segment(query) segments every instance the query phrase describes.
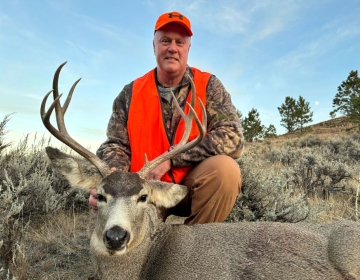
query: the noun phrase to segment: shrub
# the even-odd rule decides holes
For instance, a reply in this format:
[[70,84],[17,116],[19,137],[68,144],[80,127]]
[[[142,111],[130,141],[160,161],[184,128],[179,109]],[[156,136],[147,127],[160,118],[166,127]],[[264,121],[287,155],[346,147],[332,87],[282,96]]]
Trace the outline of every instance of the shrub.
[[[80,207],[88,209],[87,200],[83,191],[73,189],[69,187],[68,183],[56,177],[49,166],[47,157],[44,151],[44,146],[50,142],[43,138],[38,141],[35,136],[34,144],[29,145],[27,135],[16,147],[5,154],[3,149],[0,155],[0,260],[3,270],[10,269],[11,272],[16,274],[16,263],[18,258],[21,258],[21,250],[19,245],[24,235],[28,230],[30,221],[36,217],[49,213],[53,213],[58,210],[70,207]],[[3,125],[0,134],[2,140],[5,132]],[[6,118],[3,123],[8,119]]]
[[288,181],[282,172],[277,171],[269,161],[250,154],[244,154],[239,161],[239,165],[241,169],[243,181],[242,186],[242,193],[238,198],[232,211],[227,219],[228,222],[233,222],[245,220],[250,221],[262,220],[263,221],[296,222],[307,220],[314,220],[325,208],[321,205],[311,207],[308,198],[305,197],[305,193],[300,190],[295,190],[288,187]]
[[298,145],[299,145],[300,148],[309,147],[320,147],[323,141],[318,137],[316,136],[310,135],[300,140]]
[[5,143],[5,141],[4,139],[7,132],[5,129],[6,125],[10,119],[10,115],[5,115],[4,119],[0,123],[0,156],[3,150],[11,145],[10,143]]
[[326,141],[312,137],[308,137],[298,143],[296,146],[287,144],[282,146],[278,149],[274,149],[264,156],[273,164],[280,164],[284,169],[285,177],[289,184],[296,188],[302,189],[308,196],[312,196],[316,194],[322,194],[351,188],[351,182],[354,178],[357,155],[360,154],[360,145],[349,138],[330,139]]
[[[322,140],[314,136],[307,137],[298,141],[286,141],[279,148],[262,149],[260,145],[243,155],[239,161],[243,178],[242,192],[237,201],[227,221],[237,221],[246,220],[251,221],[258,220],[292,222],[316,219],[323,211],[328,210],[331,205],[325,206],[325,201],[331,194],[340,193],[354,196],[355,190],[353,186],[358,172],[357,164],[360,156],[360,137],[356,135],[350,135],[326,140]],[[308,198],[317,198],[319,195],[324,199],[320,203],[310,206]]]

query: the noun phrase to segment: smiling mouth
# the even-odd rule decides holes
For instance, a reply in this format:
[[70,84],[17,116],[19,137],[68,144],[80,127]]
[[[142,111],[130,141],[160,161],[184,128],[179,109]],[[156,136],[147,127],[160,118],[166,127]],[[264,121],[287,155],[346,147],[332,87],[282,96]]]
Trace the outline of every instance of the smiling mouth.
[[170,57],[167,57],[164,59],[174,61],[178,61],[178,59]]

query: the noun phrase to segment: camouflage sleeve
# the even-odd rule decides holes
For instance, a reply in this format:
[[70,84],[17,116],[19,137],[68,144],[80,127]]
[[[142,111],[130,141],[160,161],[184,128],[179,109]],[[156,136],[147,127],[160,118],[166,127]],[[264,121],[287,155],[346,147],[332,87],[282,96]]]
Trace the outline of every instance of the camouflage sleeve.
[[208,157],[215,155],[227,155],[235,159],[241,156],[244,146],[244,138],[242,132],[242,127],[235,108],[231,101],[231,97],[217,77],[211,76],[207,89],[207,101],[206,107],[208,122],[207,134],[201,142],[195,147],[179,155],[172,159],[172,164],[178,167],[187,166],[198,163]]
[[108,124],[107,131],[107,140],[101,145],[97,151],[97,156],[103,160],[108,164],[110,168],[114,167],[125,172],[128,172],[130,168],[130,164],[131,152],[128,135],[127,126],[127,112],[129,107],[132,84],[126,85],[114,101],[112,113]]

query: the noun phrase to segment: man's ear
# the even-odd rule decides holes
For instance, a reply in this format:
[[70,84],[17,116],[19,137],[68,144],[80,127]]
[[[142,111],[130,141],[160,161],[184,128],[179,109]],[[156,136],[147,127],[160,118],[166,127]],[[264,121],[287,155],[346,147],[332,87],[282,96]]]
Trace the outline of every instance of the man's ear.
[[176,205],[187,195],[188,191],[187,187],[180,185],[176,184],[157,181],[147,181],[145,186],[149,191],[149,202],[154,203],[157,207],[161,207],[170,208]]
[[55,148],[50,147],[46,147],[46,152],[50,160],[52,169],[56,172],[64,176],[69,182],[72,187],[78,187],[84,189],[89,189],[98,187],[100,185],[103,178],[96,167],[91,163],[85,159],[73,157],[64,153],[59,150]]

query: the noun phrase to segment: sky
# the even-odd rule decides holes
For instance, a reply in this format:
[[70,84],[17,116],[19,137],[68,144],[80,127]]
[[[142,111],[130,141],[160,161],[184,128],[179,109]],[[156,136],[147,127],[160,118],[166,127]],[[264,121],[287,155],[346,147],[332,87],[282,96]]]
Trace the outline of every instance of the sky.
[[[14,144],[28,135],[37,139],[50,136],[42,123],[39,112],[42,99],[52,87],[52,81],[55,70],[62,62],[67,62],[60,74],[59,91],[66,96],[74,81],[81,77],[65,116],[68,133],[77,141],[94,152],[106,138],[106,128],[112,109],[112,102],[124,86],[156,66],[152,43],[155,21],[163,12],[178,11],[190,18],[193,34],[188,64],[217,76],[231,95],[233,104],[245,117],[253,107],[259,112],[262,125],[275,125],[278,134],[286,133],[285,128],[280,123],[281,117],[277,108],[283,104],[287,96],[297,99],[301,96],[309,103],[313,114],[313,124],[328,120],[337,88],[348,76],[351,70],[360,70],[360,0],[224,0],[220,1],[210,0],[111,1],[79,0],[0,0],[0,122],[6,115],[11,114],[11,118],[6,127],[8,131],[5,140]],[[51,143],[56,146],[59,142],[52,138]]]

